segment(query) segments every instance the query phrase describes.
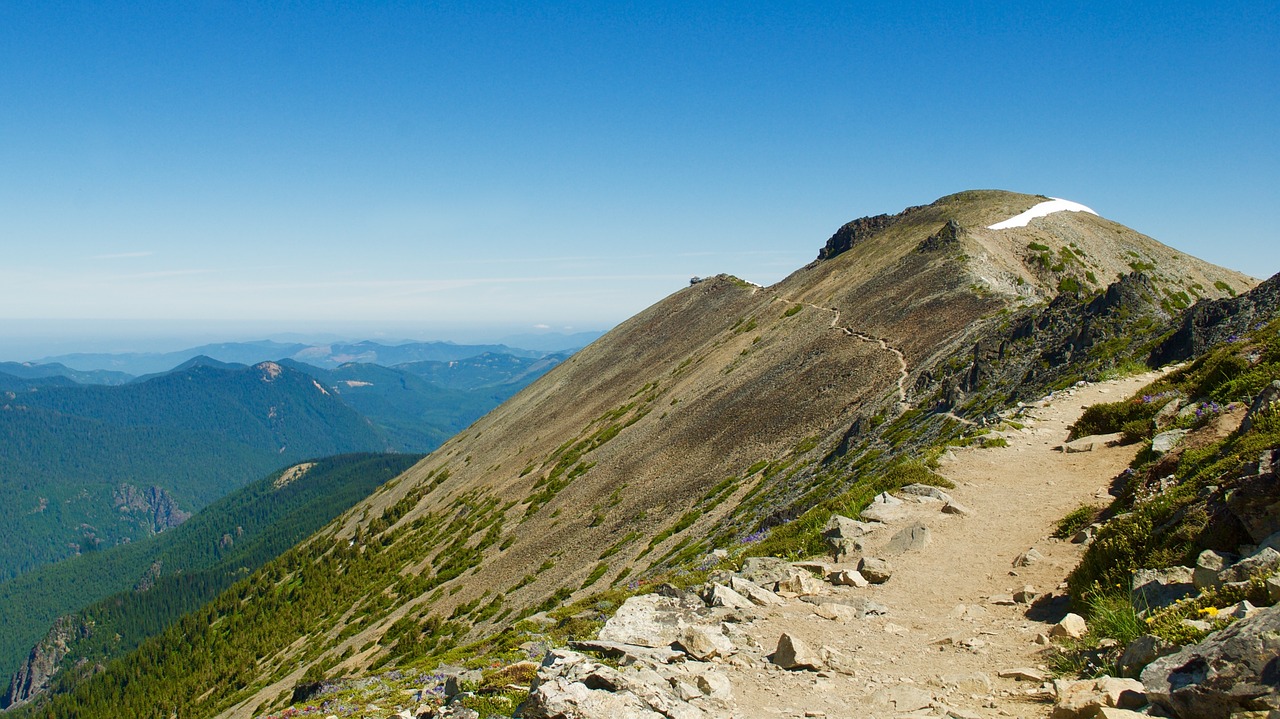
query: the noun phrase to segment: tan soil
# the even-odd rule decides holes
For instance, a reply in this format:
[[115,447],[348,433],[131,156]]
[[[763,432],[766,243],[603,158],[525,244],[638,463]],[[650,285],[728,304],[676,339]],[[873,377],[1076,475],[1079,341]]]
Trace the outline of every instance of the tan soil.
[[[1019,667],[1045,668],[1036,635],[1045,634],[1066,609],[1063,599],[1045,609],[991,604],[992,595],[1010,595],[1030,583],[1040,594],[1064,594],[1064,578],[1080,557],[1082,546],[1049,537],[1057,521],[1083,503],[1105,504],[1107,484],[1131,462],[1137,446],[1109,447],[1099,440],[1091,452],[1067,453],[1054,449],[1065,441],[1068,427],[1087,405],[1124,398],[1156,377],[1150,374],[1060,392],[1047,406],[1031,408],[1025,430],[1007,432],[1008,448],[962,449],[940,471],[958,486],[947,493],[974,513],[968,518],[940,513],[941,504],[911,504],[911,517],[873,535],[872,551],[887,541],[897,527],[917,520],[929,525],[933,539],[926,549],[893,557],[894,575],[888,583],[863,589],[836,588],[836,597],[864,597],[889,607],[888,615],[840,623],[816,616],[811,605],[793,599],[779,609],[763,610],[743,628],[756,644],[728,667],[740,718],[824,716],[831,717],[892,717],[907,714],[878,700],[894,687],[907,686],[932,694],[935,706],[915,716],[944,716],[948,706],[973,716],[1044,717],[1052,708],[1046,699],[1035,697],[1040,684],[997,677],[1001,671]],[[766,661],[783,631],[798,635],[814,649],[827,644],[857,659],[855,674],[783,671]],[[945,688],[940,676],[978,674],[990,681],[991,691],[971,686]],[[1045,558],[1029,567],[1013,568],[1013,559],[1034,546]],[[973,648],[960,643],[977,639]]]

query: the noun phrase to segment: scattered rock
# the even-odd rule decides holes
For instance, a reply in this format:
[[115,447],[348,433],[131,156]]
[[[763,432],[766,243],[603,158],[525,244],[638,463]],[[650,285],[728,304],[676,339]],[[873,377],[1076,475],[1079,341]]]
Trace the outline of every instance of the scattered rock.
[[826,578],[830,583],[836,586],[851,586],[860,588],[868,586],[869,582],[861,573],[856,570],[839,570],[830,573]]
[[1163,569],[1139,569],[1133,573],[1131,581],[1131,602],[1135,609],[1142,612],[1171,605],[1179,599],[1197,594],[1193,579],[1193,570],[1187,567],[1175,566]]
[[1074,453],[1085,453],[1093,451],[1095,442],[1091,441],[1087,441],[1082,439],[1063,445],[1064,451],[1069,454]]
[[1030,566],[1044,559],[1043,555],[1034,548],[1030,548],[1025,552],[1017,556],[1013,561],[1013,566],[1018,567]]
[[869,582],[873,584],[881,584],[887,582],[892,576],[892,566],[887,560],[871,557],[864,557],[859,563],[858,568],[858,572]]
[[1155,660],[1141,674],[1149,700],[1170,715],[1184,719],[1204,717],[1223,717],[1247,711],[1280,711],[1280,605],[1259,610],[1252,616],[1233,623],[1197,644],[1185,647],[1175,653]]
[[1072,680],[1054,680],[1054,687],[1057,699],[1050,719],[1087,719],[1095,716],[1100,708],[1108,707],[1124,709],[1136,709],[1146,705],[1143,683],[1132,679],[1104,677],[1098,679]]
[[911,551],[919,551],[928,546],[931,540],[931,531],[926,525],[915,523],[900,530],[890,539],[883,551],[885,555],[894,556]]
[[960,516],[972,516],[973,512],[967,507],[953,500],[951,500],[944,505],[941,510],[943,513]]
[[1280,570],[1280,552],[1268,547],[1221,570],[1216,577],[1221,584],[1247,581],[1256,574],[1269,574]]
[[571,641],[569,647],[575,650],[596,652],[612,658],[618,659],[624,664],[631,664],[639,661],[654,664],[667,664],[685,660],[686,656],[684,652],[666,647],[652,648],[616,642],[595,640]]
[[788,633],[784,633],[780,636],[777,648],[771,658],[773,663],[785,669],[792,670],[808,670],[817,671],[822,669],[824,665],[820,656],[801,640]]
[[1011,594],[998,594],[996,595],[991,595],[988,599],[989,603],[999,606],[1013,606],[1017,604],[1013,595]]
[[566,650],[551,650],[539,668],[537,680],[521,711],[525,719],[557,719],[563,717],[577,717],[583,719],[603,719],[608,716],[623,719],[704,719],[706,712],[682,699],[672,689],[667,679],[651,669],[630,669],[624,672],[596,663],[584,655]]
[[745,597],[754,604],[761,606],[775,606],[783,604],[783,599],[773,592],[762,587],[749,580],[734,576],[730,581],[730,588]]
[[1019,667],[1017,668],[1007,669],[999,672],[998,676],[1002,678],[1009,678],[1021,681],[1029,681],[1039,683],[1043,682],[1049,678],[1046,672],[1037,669],[1026,667]]
[[1022,589],[1013,594],[1014,601],[1020,604],[1031,604],[1039,596],[1032,585],[1024,585]]
[[906,511],[901,500],[885,492],[875,498],[860,514],[863,520],[874,522],[893,522],[906,517]]
[[944,503],[952,501],[950,495],[941,489],[935,486],[915,483],[904,486],[899,489],[901,493],[918,497],[922,497],[936,500]]
[[1073,613],[1068,613],[1065,617],[1051,628],[1049,634],[1052,637],[1066,637],[1074,639],[1078,639],[1085,635],[1088,631],[1087,625],[1083,617]]
[[1266,589],[1267,587],[1269,601],[1275,604],[1280,604],[1280,576],[1272,576],[1266,580]]

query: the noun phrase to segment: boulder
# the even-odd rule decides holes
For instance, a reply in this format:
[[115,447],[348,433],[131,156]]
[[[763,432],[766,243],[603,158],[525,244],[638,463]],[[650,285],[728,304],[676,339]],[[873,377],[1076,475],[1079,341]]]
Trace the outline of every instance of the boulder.
[[700,661],[706,661],[718,657],[728,657],[737,651],[732,641],[726,636],[721,628],[705,625],[687,625],[681,631],[677,643],[690,656]]
[[1276,380],[1260,392],[1255,398],[1247,412],[1240,427],[1241,434],[1250,430],[1260,415],[1274,411],[1280,400],[1280,380]]
[[1226,507],[1241,523],[1253,541],[1263,546],[1268,538],[1280,531],[1280,474],[1274,470],[1278,459],[1276,450],[1268,450],[1259,458],[1259,474],[1244,477],[1226,498]]
[[1272,576],[1266,580],[1265,584],[1268,594],[1269,601],[1273,604],[1280,604],[1280,576]]
[[1052,637],[1065,637],[1075,639],[1082,638],[1088,631],[1088,627],[1083,617],[1073,613],[1068,613],[1065,617],[1051,628],[1049,634]]
[[895,556],[911,551],[918,551],[928,546],[931,541],[931,530],[926,526],[918,522],[903,528],[893,535],[883,550],[884,555]]
[[832,538],[826,540],[833,560],[839,563],[848,563],[860,558],[866,551],[865,539],[860,538]]
[[1031,604],[1037,598],[1038,594],[1032,585],[1025,585],[1022,589],[1013,594],[1013,598],[1016,603],[1023,604]]
[[579,653],[566,650],[551,650],[539,668],[536,682],[521,710],[521,715],[527,719],[669,719],[706,719],[708,713],[686,701],[674,692],[668,680],[653,670],[632,668],[622,671],[600,664]]
[[762,586],[770,585],[787,576],[788,572],[787,561],[774,557],[748,557],[743,561],[743,565],[738,575],[750,581]]
[[1153,437],[1151,445],[1151,450],[1157,454],[1164,454],[1170,451],[1179,444],[1188,433],[1187,429],[1175,429],[1162,432]]
[[836,570],[827,575],[827,579],[833,586],[851,586],[860,588],[868,586],[869,582],[861,573],[856,570]]
[[726,607],[732,609],[751,609],[754,605],[750,600],[729,587],[719,584],[713,584],[704,597],[708,605],[714,607]]
[[823,530],[823,537],[827,539],[837,538],[852,539],[868,535],[880,528],[880,524],[855,520],[841,515],[833,515],[828,521]]
[[1268,547],[1221,570],[1217,575],[1217,580],[1223,584],[1248,581],[1252,576],[1260,574],[1264,575],[1274,573],[1280,569],[1280,552]]
[[790,575],[777,582],[776,588],[777,592],[785,592],[796,595],[816,595],[825,591],[825,584],[807,572],[794,570]]
[[780,637],[777,648],[772,656],[771,661],[782,668],[790,670],[805,670],[820,671],[824,666],[821,657],[799,638],[784,632]]
[[864,557],[859,563],[858,568],[858,572],[869,582],[873,584],[881,584],[887,582],[892,576],[893,571],[892,566],[887,560],[871,557]]
[[824,645],[820,649],[820,655],[823,662],[828,668],[843,674],[854,675],[859,667],[859,659],[836,648]]
[[1236,559],[1229,555],[1206,549],[1198,555],[1192,579],[1195,589],[1200,590],[1219,587],[1222,583],[1218,578],[1218,573],[1231,564]]
[[656,648],[666,647],[679,640],[682,625],[688,623],[691,613],[681,607],[677,599],[654,594],[630,597],[605,624],[598,634],[599,640]]
[[1149,701],[1168,715],[1182,719],[1225,719],[1235,713],[1280,711],[1280,605],[1259,610],[1252,616],[1235,622],[1205,638],[1202,642],[1185,647],[1175,653],[1155,660],[1141,673]]
[[1137,676],[1143,668],[1158,658],[1176,652],[1179,647],[1153,635],[1143,635],[1134,640],[1127,645],[1124,652],[1118,661],[1118,666],[1121,672],[1128,676]]
[[1054,680],[1056,700],[1051,719],[1088,719],[1096,715],[1101,708],[1108,707],[1124,709],[1138,709],[1146,704],[1143,684],[1137,680],[1108,677],[1104,676],[1096,679],[1074,680]]
[[1176,566],[1163,569],[1141,569],[1134,571],[1131,580],[1131,602],[1134,608],[1141,613],[1154,609],[1171,605],[1179,599],[1197,594],[1193,579],[1193,569],[1186,567]]
[[783,604],[783,599],[773,592],[762,587],[749,580],[734,576],[730,581],[729,587],[739,594],[745,597],[751,602],[760,606],[775,606]]
[[1015,557],[1012,563],[1014,567],[1022,567],[1029,566],[1043,560],[1043,555],[1034,548],[1029,548],[1027,551]]

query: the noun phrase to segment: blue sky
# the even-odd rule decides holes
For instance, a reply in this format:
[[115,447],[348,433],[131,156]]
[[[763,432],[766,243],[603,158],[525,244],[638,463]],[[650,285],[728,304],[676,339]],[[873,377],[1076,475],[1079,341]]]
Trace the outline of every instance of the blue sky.
[[71,327],[85,319],[248,334],[294,330],[480,336],[466,328],[606,328],[685,285],[689,276],[727,272],[768,284],[808,261],[840,223],[973,188],[1001,188],[1070,198],[1184,251],[1264,278],[1280,270],[1273,212],[1280,204],[1280,5],[1276,3],[516,3],[30,3],[0,1],[0,327]]

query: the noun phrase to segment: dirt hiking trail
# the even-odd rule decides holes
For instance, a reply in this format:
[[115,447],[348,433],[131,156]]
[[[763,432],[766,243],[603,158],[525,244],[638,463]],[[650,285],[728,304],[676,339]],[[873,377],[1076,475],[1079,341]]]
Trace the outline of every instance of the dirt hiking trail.
[[[970,514],[941,513],[942,502],[903,502],[899,516],[868,538],[868,556],[883,556],[884,545],[899,529],[919,523],[929,528],[927,546],[887,557],[894,567],[889,582],[862,588],[835,587],[832,601],[866,599],[884,606],[888,613],[843,621],[818,617],[815,605],[793,600],[759,612],[755,620],[743,625],[746,652],[724,666],[733,687],[737,717],[748,719],[786,717],[1045,717],[1053,707],[1037,679],[999,676],[1019,667],[1047,673],[1040,655],[1050,628],[1067,611],[1063,581],[1082,553],[1081,545],[1051,538],[1057,520],[1084,503],[1106,504],[1108,483],[1130,463],[1138,446],[1107,447],[1105,437],[1073,442],[1073,447],[1092,443],[1092,451],[1062,452],[1069,425],[1091,404],[1124,399],[1159,375],[1146,374],[1074,388],[1027,407],[1019,421],[1025,428],[1002,432],[1009,447],[956,449],[943,463],[939,472],[957,485],[946,492]],[[842,671],[785,671],[764,658],[773,652],[783,631],[793,634],[815,649],[826,645],[850,659]],[[1027,584],[1042,598],[1034,606],[1011,601]],[[1015,558],[1033,548],[1043,557],[1029,565],[1014,567]]]

